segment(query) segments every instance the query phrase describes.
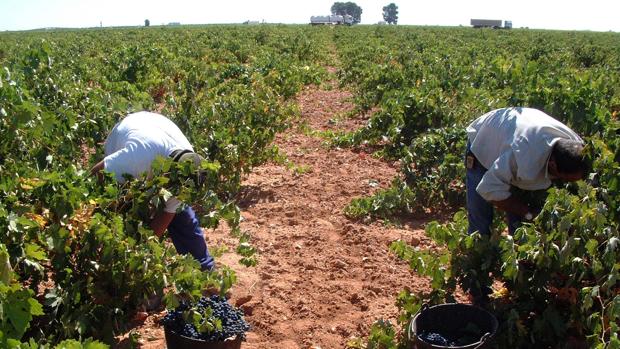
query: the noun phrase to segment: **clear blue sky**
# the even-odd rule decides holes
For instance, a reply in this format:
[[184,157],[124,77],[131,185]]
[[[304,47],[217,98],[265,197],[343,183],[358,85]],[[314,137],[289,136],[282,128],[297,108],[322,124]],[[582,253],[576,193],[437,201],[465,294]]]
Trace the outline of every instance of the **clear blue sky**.
[[[159,0],[107,0],[103,1],[81,0],[0,0],[0,30],[23,30],[47,27],[77,27],[110,26],[143,25],[145,19],[149,19],[153,26],[176,21],[183,24],[236,23],[251,20],[281,23],[308,23],[310,15],[327,15],[334,0],[328,0],[184,0],[165,1]],[[591,30],[620,32],[620,0],[561,1],[551,0],[416,0],[395,1],[399,9],[399,24],[424,25],[469,25],[470,18],[483,18],[512,20],[514,27],[525,27],[547,29]],[[362,24],[371,24],[382,20],[381,8],[393,0],[360,0],[355,2],[363,9]]]

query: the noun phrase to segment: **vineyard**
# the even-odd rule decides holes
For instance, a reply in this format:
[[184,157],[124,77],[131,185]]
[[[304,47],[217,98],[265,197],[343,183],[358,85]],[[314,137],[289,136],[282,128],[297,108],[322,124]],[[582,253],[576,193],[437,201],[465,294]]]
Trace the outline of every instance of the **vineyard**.
[[[487,307],[499,320],[497,348],[620,348],[620,236],[620,120],[620,34],[603,33],[368,26],[339,28],[265,25],[257,26],[213,26],[41,31],[0,34],[0,346],[10,348],[48,348],[165,347],[160,320],[167,309],[211,293],[218,302],[226,295],[244,310],[249,326],[247,348],[407,348],[407,324],[422,305],[465,300],[462,284],[493,285],[494,292]],[[478,115],[509,105],[539,108],[570,126],[585,139],[593,170],[585,181],[551,187],[538,217],[511,236],[503,233],[506,225],[498,218],[492,236],[468,235],[464,208],[465,126]],[[103,142],[113,125],[127,113],[151,110],[171,117],[203,158],[204,183],[187,181],[188,166],[162,159],[153,164],[152,175],[119,184],[108,174],[100,183],[88,170],[103,157]],[[213,272],[200,272],[200,265],[190,257],[177,254],[171,243],[154,235],[147,222],[172,194],[195,207],[219,267]]]

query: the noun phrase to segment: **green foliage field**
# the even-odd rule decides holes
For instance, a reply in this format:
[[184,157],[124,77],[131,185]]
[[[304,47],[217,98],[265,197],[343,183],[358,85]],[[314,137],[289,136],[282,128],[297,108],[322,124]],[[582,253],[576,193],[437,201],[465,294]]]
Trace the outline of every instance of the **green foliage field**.
[[[496,281],[502,284],[490,306],[503,323],[496,341],[501,348],[562,348],[574,342],[593,348],[619,348],[620,295],[618,226],[620,222],[620,34],[605,33],[372,26],[321,28],[306,26],[228,26],[132,28],[0,33],[0,346],[12,348],[99,348],[114,343],[113,336],[124,332],[129,318],[153,296],[164,295],[168,305],[212,287],[224,292],[235,282],[235,272],[224,266],[215,273],[202,273],[193,259],[177,255],[173,247],[155,238],[145,222],[170,194],[197,205],[204,228],[214,228],[224,219],[241,242],[237,250],[246,265],[257,263],[247,234],[238,229],[239,213],[234,200],[242,179],[254,166],[281,157],[271,141],[289,126],[298,111],[292,100],[306,84],[319,84],[327,75],[326,66],[337,65],[340,84],[353,91],[358,111],[375,111],[365,128],[330,139],[339,146],[371,145],[384,157],[402,162],[402,172],[389,189],[351,203],[344,211],[352,219],[426,211],[455,210],[464,204],[464,125],[491,109],[507,106],[538,107],[568,124],[588,141],[587,151],[594,164],[591,177],[575,185],[553,187],[540,216],[513,236],[501,235],[501,222],[490,239],[466,234],[466,217],[459,211],[452,222],[428,224],[427,233],[443,249],[433,253],[396,241],[390,248],[418,273],[429,277],[434,291],[419,296],[404,290],[396,301],[402,310],[399,325],[379,322],[364,341],[351,341],[351,347],[405,348],[404,327],[423,302],[437,303],[454,300],[454,294],[465,281],[486,284]],[[159,111],[173,119],[207,161],[201,165],[208,175],[204,186],[187,178],[191,168],[162,160],[154,163],[153,176],[120,185],[108,176],[99,184],[87,171],[103,154],[102,143],[110,129],[125,114],[141,110]]]
[[[114,336],[124,332],[131,316],[154,296],[163,295],[170,306],[181,297],[199,296],[205,288],[216,288],[224,293],[235,282],[234,272],[222,265],[216,273],[202,273],[193,258],[177,255],[172,245],[159,241],[148,227],[148,219],[172,194],[197,207],[204,228],[215,228],[222,219],[228,221],[234,235],[239,237],[241,261],[249,266],[257,262],[247,234],[238,229],[239,213],[234,200],[244,173],[279,154],[271,143],[276,133],[285,130],[298,111],[291,100],[305,84],[319,83],[325,74],[327,32],[319,29],[277,26],[246,27],[236,26],[212,26],[207,27],[107,29],[0,34],[0,253],[2,257],[0,291],[0,347],[28,347],[28,342],[51,347],[66,339],[94,338],[112,345]],[[158,111],[172,118],[207,162],[201,166],[207,173],[205,185],[199,186],[187,177],[191,169],[163,159],[153,164],[153,176],[119,185],[109,176],[100,184],[88,174],[89,167],[103,157],[102,143],[112,126],[128,113],[143,110]]]
[[464,204],[464,176],[465,126],[475,118],[493,109],[510,106],[520,106],[538,108],[566,123],[586,139],[593,168],[589,178],[577,184],[552,188],[541,213],[532,224],[527,224],[513,236],[502,235],[504,225],[500,222],[490,238],[467,234],[467,220],[463,210],[456,214],[453,222],[428,224],[425,232],[442,248],[440,253],[410,246],[399,240],[390,249],[408,262],[414,271],[430,278],[433,291],[428,294],[413,294],[405,290],[397,299],[402,311],[399,332],[385,322],[378,323],[369,335],[367,348],[403,348],[407,346],[404,330],[423,302],[434,304],[453,301],[456,290],[472,285],[501,285],[489,307],[500,319],[501,327],[495,343],[500,348],[564,348],[582,345],[591,348],[620,348],[620,314],[620,265],[618,185],[620,178],[619,118],[620,114],[620,35],[616,33],[561,32],[526,30],[477,30],[466,28],[357,27],[338,31],[334,35],[342,65],[339,75],[342,84],[353,89],[358,110],[376,110],[366,126],[354,132],[333,137],[334,144],[354,146],[370,144],[379,149],[377,155],[400,160],[403,170],[391,187],[370,197],[355,199],[344,212],[352,218],[373,217],[390,218],[397,214],[462,208]]

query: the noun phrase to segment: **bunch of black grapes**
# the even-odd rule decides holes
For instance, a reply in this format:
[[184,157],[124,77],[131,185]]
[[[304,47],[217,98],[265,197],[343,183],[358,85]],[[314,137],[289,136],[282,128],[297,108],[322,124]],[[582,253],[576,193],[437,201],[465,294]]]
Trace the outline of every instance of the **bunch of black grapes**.
[[423,332],[418,336],[425,342],[434,345],[444,346],[447,347],[452,346],[456,346],[456,343],[453,342],[441,335],[441,334],[433,332]]
[[217,295],[207,297],[203,297],[195,304],[194,309],[204,315],[208,308],[211,308],[213,317],[221,320],[222,327],[221,330],[216,329],[208,333],[200,333],[193,324],[186,323],[183,317],[183,312],[188,310],[193,306],[188,302],[182,302],[175,310],[169,310],[161,321],[165,328],[177,334],[194,339],[209,341],[222,341],[228,338],[234,337],[238,337],[245,341],[245,333],[249,330],[249,326],[243,317],[242,311],[233,307],[225,298]]
[[474,324],[469,324],[465,328],[460,330],[451,337],[435,332],[427,331],[422,332],[418,337],[427,343],[445,347],[459,347],[473,344],[479,341],[482,336],[479,329]]

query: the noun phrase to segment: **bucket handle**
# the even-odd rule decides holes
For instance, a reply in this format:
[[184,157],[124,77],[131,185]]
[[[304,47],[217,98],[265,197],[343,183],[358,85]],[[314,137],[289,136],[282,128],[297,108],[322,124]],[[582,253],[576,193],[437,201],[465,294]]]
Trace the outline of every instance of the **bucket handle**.
[[488,341],[491,336],[491,334],[490,332],[486,332],[481,338],[478,345],[473,349],[477,349],[482,348],[483,345]]
[[[416,337],[418,336],[414,333],[413,332],[413,327],[412,329],[413,323],[413,319],[410,326],[407,326],[407,336],[410,340],[412,337]],[[421,314],[427,310],[428,310],[429,306],[428,303],[423,303],[418,311],[418,314]]]
[[[413,320],[410,325],[411,326],[407,326],[407,334],[409,339],[414,338],[412,337],[417,337],[417,334],[413,333],[412,324],[413,326]],[[418,314],[421,314],[430,308],[431,307],[427,304],[429,303],[423,303],[418,311]]]

